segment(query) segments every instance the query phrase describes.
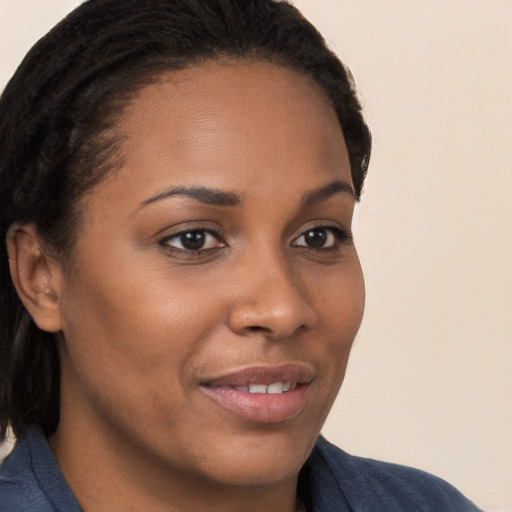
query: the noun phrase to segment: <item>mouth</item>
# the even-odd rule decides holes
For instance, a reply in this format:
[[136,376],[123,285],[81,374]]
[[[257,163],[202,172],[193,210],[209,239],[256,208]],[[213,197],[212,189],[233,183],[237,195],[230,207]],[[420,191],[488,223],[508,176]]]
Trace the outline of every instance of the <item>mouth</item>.
[[297,388],[298,382],[285,382],[279,381],[267,385],[265,384],[253,384],[242,386],[236,386],[232,387],[238,391],[242,391],[254,394],[279,394],[288,392],[293,390]]
[[293,365],[251,367],[230,373],[221,377],[207,380],[201,383],[201,389],[223,409],[243,419],[257,423],[276,423],[291,419],[299,415],[306,403],[310,385],[313,380],[312,372],[307,366],[293,364]]

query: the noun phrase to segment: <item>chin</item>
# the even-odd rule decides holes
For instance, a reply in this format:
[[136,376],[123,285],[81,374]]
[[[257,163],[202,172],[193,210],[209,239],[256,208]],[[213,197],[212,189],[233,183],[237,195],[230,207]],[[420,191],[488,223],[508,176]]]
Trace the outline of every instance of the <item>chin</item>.
[[278,433],[267,428],[262,427],[259,431],[231,437],[223,442],[219,440],[212,449],[209,457],[204,459],[203,470],[208,472],[217,483],[238,487],[262,487],[275,485],[292,478],[296,478],[312,449],[317,436],[311,436],[299,438],[291,433],[284,430]]

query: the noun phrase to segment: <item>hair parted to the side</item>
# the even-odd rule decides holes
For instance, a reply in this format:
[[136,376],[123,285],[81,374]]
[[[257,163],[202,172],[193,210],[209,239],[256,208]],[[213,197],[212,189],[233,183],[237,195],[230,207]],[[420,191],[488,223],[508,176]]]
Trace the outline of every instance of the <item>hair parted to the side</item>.
[[268,61],[305,73],[320,85],[330,100],[339,120],[346,141],[356,195],[360,195],[369,162],[371,136],[363,118],[350,72],[328,48],[323,38],[296,8],[284,1],[272,0],[88,0],[70,14],[32,48],[0,97],[0,235],[3,239],[0,255],[0,440],[4,438],[9,423],[18,437],[28,426],[38,425],[48,436],[58,427],[60,370],[55,336],[38,329],[19,300],[10,276],[5,239],[7,231],[13,223],[34,224],[41,237],[56,251],[65,256],[72,248],[80,213],[77,205],[81,196],[110,172],[115,172],[118,159],[114,126],[131,94],[166,71],[181,69],[209,59],[252,59]]

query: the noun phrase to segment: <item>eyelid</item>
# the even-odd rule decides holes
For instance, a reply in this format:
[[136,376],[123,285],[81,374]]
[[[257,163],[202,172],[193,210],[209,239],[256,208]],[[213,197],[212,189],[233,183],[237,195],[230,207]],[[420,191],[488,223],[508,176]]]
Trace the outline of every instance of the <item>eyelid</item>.
[[[301,233],[292,240],[291,244],[296,247],[301,247],[299,248],[321,251],[334,250],[342,244],[352,244],[353,238],[351,231],[346,229],[339,225],[335,225],[324,222],[319,224],[312,225],[302,229]],[[329,231],[335,239],[333,244],[329,246],[315,247],[304,245],[299,245],[295,243],[309,231],[314,231],[316,230],[322,230]]]
[[[177,231],[161,237],[158,241],[158,244],[167,249],[178,252],[189,254],[198,254],[225,247],[228,245],[224,240],[221,234],[216,230],[202,226],[196,226],[183,227]],[[172,246],[169,242],[178,239],[183,235],[192,232],[201,232],[206,233],[216,239],[219,243],[219,246],[202,248],[194,250]]]
[[352,237],[352,233],[351,230],[344,227],[338,223],[331,221],[321,220],[315,223],[309,223],[304,226],[302,226],[298,232],[298,234],[293,237],[292,241],[299,238],[309,231],[322,229],[334,232],[348,237]]
[[167,238],[187,232],[192,231],[207,231],[221,236],[222,230],[218,223],[202,218],[183,221],[168,225],[154,233],[152,237],[159,238]]

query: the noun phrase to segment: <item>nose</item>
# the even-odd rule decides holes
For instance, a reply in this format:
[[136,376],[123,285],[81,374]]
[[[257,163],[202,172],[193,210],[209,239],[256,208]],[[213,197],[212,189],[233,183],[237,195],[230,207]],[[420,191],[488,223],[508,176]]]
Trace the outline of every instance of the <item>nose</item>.
[[261,259],[256,263],[247,264],[247,269],[239,274],[235,286],[238,292],[236,300],[232,304],[229,311],[229,324],[231,329],[238,334],[245,336],[256,333],[260,333],[269,339],[276,340],[283,339],[291,336],[300,330],[309,329],[315,326],[317,322],[317,315],[309,303],[304,291],[300,289],[299,283],[294,279],[285,262],[279,261],[270,263]]

